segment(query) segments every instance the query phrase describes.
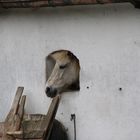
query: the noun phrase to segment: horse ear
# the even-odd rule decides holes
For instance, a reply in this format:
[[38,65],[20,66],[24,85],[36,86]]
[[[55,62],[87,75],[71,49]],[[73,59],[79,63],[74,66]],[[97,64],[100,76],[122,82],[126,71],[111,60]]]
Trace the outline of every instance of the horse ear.
[[74,59],[74,55],[69,51],[68,50],[67,55],[70,57],[68,58]]
[[68,87],[69,90],[76,91],[80,90],[80,84],[79,79],[77,80]]

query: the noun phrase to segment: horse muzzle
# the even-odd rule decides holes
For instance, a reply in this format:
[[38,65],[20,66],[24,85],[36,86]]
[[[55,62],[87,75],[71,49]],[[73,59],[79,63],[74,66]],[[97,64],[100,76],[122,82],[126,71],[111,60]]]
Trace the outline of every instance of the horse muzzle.
[[57,94],[57,89],[50,87],[46,87],[46,90],[45,91],[47,96],[52,98],[56,96]]

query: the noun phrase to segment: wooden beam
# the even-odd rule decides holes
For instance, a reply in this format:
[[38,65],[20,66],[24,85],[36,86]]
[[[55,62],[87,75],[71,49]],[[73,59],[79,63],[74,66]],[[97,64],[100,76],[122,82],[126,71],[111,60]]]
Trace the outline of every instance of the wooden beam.
[[2,137],[4,129],[4,122],[0,122],[0,139]]
[[[9,113],[8,114],[5,120],[4,124],[4,128],[2,138],[2,140],[14,140],[14,137],[11,137],[7,135],[8,130],[9,131],[13,131],[12,132],[16,131],[20,129],[20,125],[22,120],[24,109],[25,99],[26,99],[24,95],[24,98],[23,96],[21,102],[20,101],[23,91],[24,88],[22,87],[18,87],[13,103]],[[19,105],[20,102],[21,104]],[[18,114],[19,113],[21,114]]]
[[60,96],[58,94],[55,98],[54,96],[54,99],[53,99],[48,111],[47,116],[46,114],[46,118],[44,122],[45,126],[44,125],[45,130],[44,135],[44,139],[48,140],[52,129],[53,124],[55,117],[59,104],[60,100]]
[[64,6],[81,5],[86,5],[101,4],[116,3],[120,3],[129,2],[133,4],[136,8],[140,8],[140,0],[0,0],[0,7],[3,8],[30,8],[43,7],[47,7]]
[[10,110],[9,114],[7,116],[5,121],[7,121],[11,118],[10,117],[16,114],[18,109],[20,100],[24,89],[24,87],[18,87],[18,89],[17,89],[15,97]]
[[24,94],[21,99],[21,102],[19,106],[18,113],[19,116],[22,120],[24,113],[24,109],[26,98],[26,96]]

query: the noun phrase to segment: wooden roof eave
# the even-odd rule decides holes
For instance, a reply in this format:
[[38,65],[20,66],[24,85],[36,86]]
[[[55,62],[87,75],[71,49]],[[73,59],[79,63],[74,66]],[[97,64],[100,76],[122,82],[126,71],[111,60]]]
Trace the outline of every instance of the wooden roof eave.
[[0,8],[27,8],[44,7],[51,7],[62,6],[66,6],[83,5],[87,5],[100,4],[117,3],[121,3],[128,2],[132,3],[135,7],[136,8],[140,8],[140,0],[0,0]]

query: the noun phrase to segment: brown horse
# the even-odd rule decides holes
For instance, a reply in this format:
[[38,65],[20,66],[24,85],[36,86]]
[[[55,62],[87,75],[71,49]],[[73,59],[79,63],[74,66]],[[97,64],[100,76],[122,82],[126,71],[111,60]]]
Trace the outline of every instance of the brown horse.
[[45,90],[48,97],[53,97],[60,93],[67,91],[74,90],[78,90],[80,89],[79,84],[79,78],[80,66],[78,58],[71,52],[67,50],[57,50],[59,51],[55,51],[48,55],[46,59],[46,67],[47,79],[46,88]]

